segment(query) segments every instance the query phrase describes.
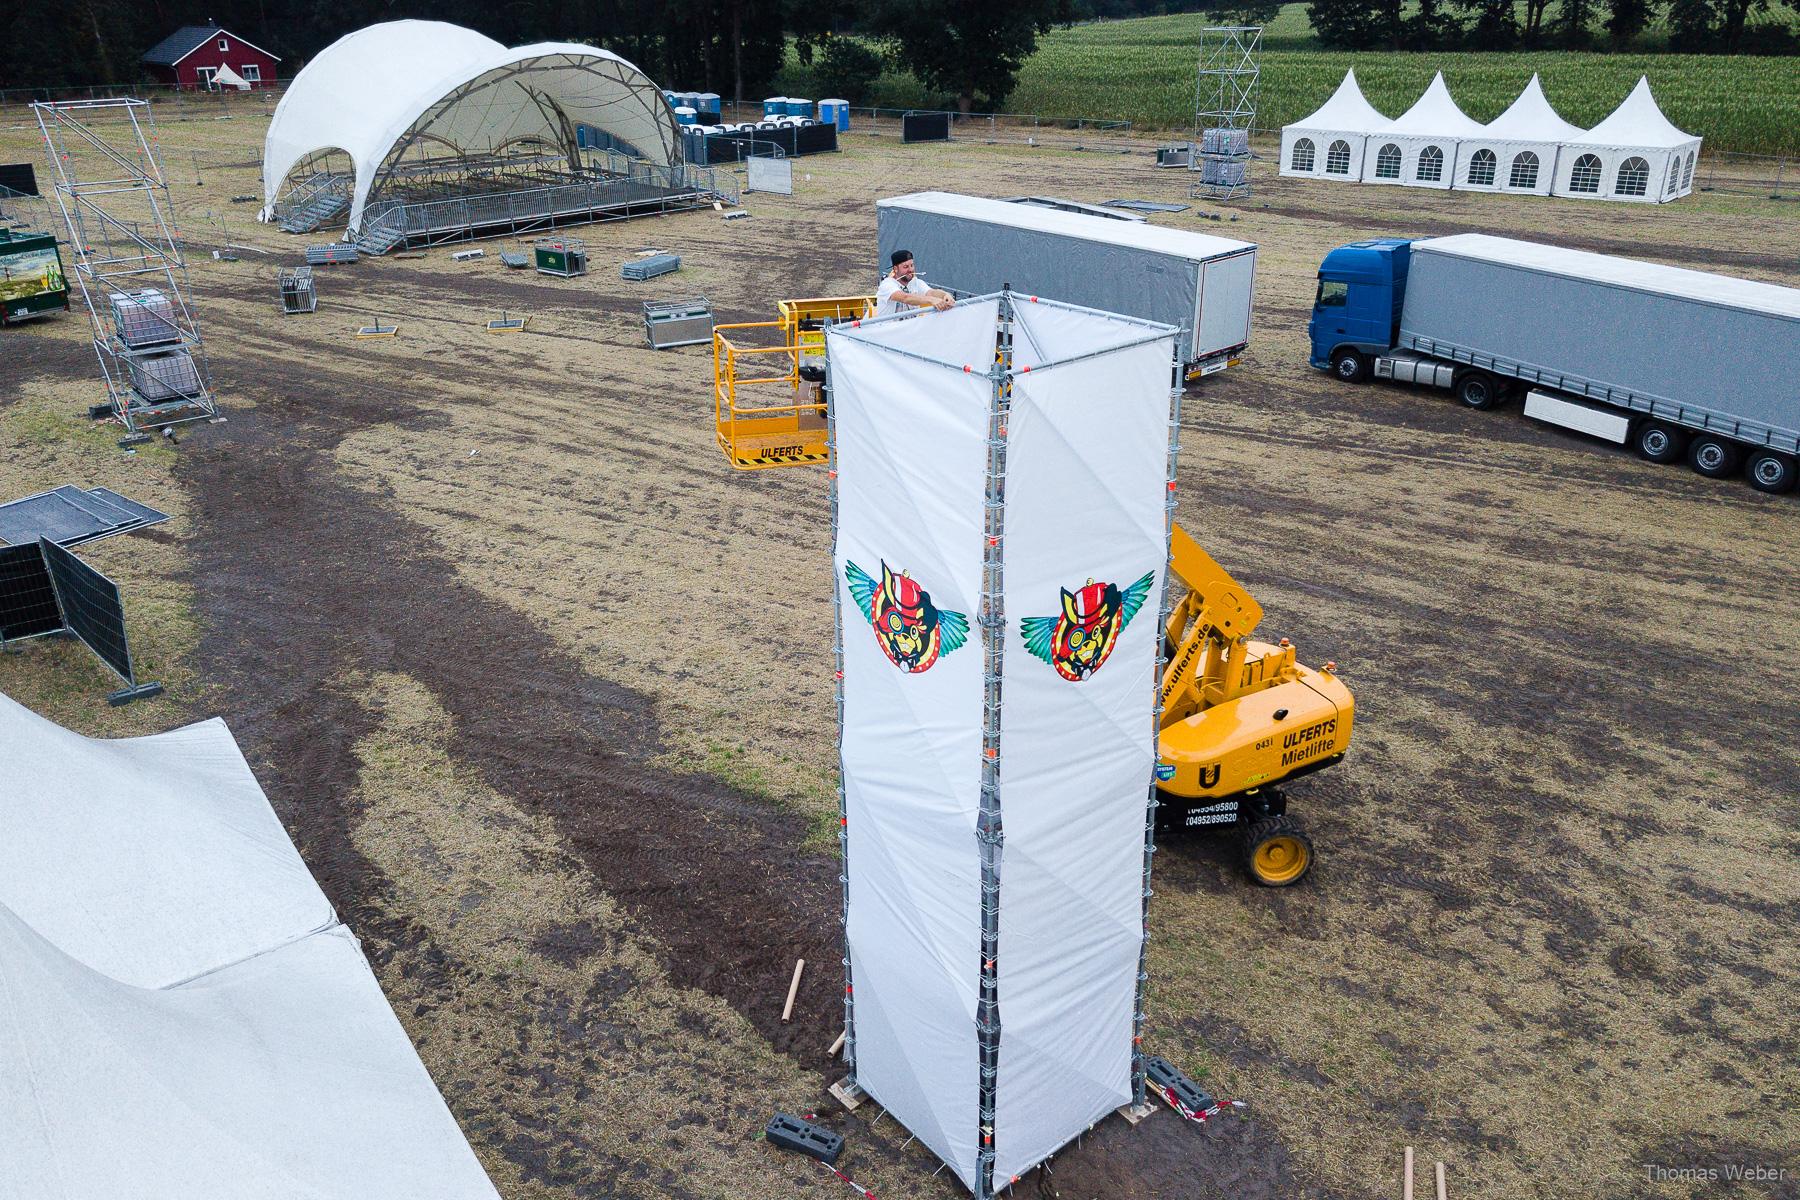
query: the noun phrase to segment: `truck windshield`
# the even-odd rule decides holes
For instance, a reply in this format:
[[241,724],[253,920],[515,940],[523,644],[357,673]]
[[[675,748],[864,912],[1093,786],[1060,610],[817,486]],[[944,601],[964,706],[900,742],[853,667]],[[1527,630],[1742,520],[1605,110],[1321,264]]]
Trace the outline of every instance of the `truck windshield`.
[[1345,306],[1347,302],[1348,284],[1340,281],[1320,280],[1316,302],[1319,307]]

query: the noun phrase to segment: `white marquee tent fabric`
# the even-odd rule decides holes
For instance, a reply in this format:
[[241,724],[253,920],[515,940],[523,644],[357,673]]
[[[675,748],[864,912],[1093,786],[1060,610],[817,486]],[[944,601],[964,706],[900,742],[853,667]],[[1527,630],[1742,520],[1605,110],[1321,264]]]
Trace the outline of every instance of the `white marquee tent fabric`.
[[1662,113],[1652,94],[1647,77],[1643,77],[1615,111],[1594,128],[1566,142],[1556,175],[1554,195],[1653,203],[1676,199],[1691,192],[1694,168],[1703,139],[1677,129]]
[[1454,104],[1440,71],[1414,106],[1396,120],[1383,117],[1364,98],[1349,70],[1335,94],[1314,115],[1283,128],[1281,175],[1409,186],[1662,203],[1690,193],[1701,139],[1675,128],[1659,110],[1644,77],[1608,119],[1586,133],[1560,117],[1548,101],[1535,74],[1508,110],[1483,127]]
[[576,124],[588,124],[636,147],[651,163],[666,167],[680,162],[680,137],[675,118],[660,90],[634,65],[607,50],[571,43],[540,43],[510,49],[476,32],[443,22],[407,20],[374,25],[343,37],[321,52],[293,79],[275,112],[264,145],[265,220],[289,175],[335,151],[354,163],[355,185],[349,219],[351,233],[359,230],[364,210],[388,168],[413,147],[428,146],[435,153],[487,153],[531,137],[574,153]]
[[[846,879],[846,937],[853,989],[849,1045],[856,1081],[945,1161],[977,1196],[988,1196],[1132,1097],[1133,1041],[1143,921],[1145,806],[1155,759],[1155,667],[1168,545],[1167,486],[1175,328],[1017,296],[1009,416],[997,420],[993,380],[999,300],[981,297],[949,309],[830,327],[826,332],[835,428]],[[984,571],[991,434],[1003,424],[1003,587],[995,594]],[[978,1029],[984,969],[983,888],[994,889],[998,928],[992,968],[999,1027],[988,1044]],[[1097,665],[1071,658],[1076,630],[1105,640]],[[997,845],[980,840],[985,799],[1002,832]],[[1006,622],[985,630],[979,618],[991,600]],[[992,1084],[983,1087],[983,1049],[996,1054]]]
[[[1455,188],[1546,195],[1550,193],[1562,144],[1583,134],[1581,129],[1560,118],[1545,96],[1536,73],[1507,110],[1483,127],[1480,136],[1471,136],[1462,143],[1457,166]],[[1480,163],[1474,161],[1483,150],[1493,157]]]
[[1379,135],[1371,135],[1363,164],[1362,182],[1448,189],[1461,184],[1455,169],[1463,139],[1482,136],[1482,126],[1460,110],[1450,95],[1441,72],[1437,72],[1419,100]]
[[497,1195],[379,989],[354,937],[340,924],[270,808],[224,723],[217,719],[152,737],[100,742],[68,732],[0,694],[0,742],[7,750],[5,787],[0,789],[0,1130],[0,1197],[4,1200],[105,1200],[125,1196],[220,1200],[497,1200]]
[[1380,113],[1366,100],[1351,68],[1328,101],[1308,117],[1283,127],[1279,174],[1287,176],[1357,180],[1362,177],[1366,149],[1370,138],[1390,128],[1394,122]]

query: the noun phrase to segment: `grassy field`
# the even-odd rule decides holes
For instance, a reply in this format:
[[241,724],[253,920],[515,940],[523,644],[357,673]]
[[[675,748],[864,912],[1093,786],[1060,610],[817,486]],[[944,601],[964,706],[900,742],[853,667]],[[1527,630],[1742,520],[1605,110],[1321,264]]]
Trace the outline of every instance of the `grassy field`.
[[[1309,47],[1302,5],[1288,5],[1271,33],[1270,47],[1263,53],[1258,126],[1275,129],[1310,113],[1335,90],[1347,68],[1354,67],[1367,97],[1379,110],[1396,117],[1421,94],[1435,71],[1442,70],[1455,100],[1476,120],[1489,121],[1511,103],[1533,73],[1539,73],[1550,101],[1569,121],[1588,127],[1607,116],[1645,74],[1668,118],[1682,129],[1702,135],[1710,150],[1768,154],[1800,153],[1800,58],[1552,52],[1506,53],[1344,53]],[[1087,25],[1051,31],[1024,65],[1006,108],[1010,112],[1129,120],[1146,128],[1181,129],[1192,125],[1199,30],[1206,22],[1197,13]],[[901,107],[939,103],[909,77],[888,76],[882,79],[878,104]],[[816,95],[804,70],[793,63],[779,85],[801,95]]]
[[[99,390],[80,312],[0,333],[0,498],[67,483],[111,486],[175,514],[170,524],[82,551],[121,584],[136,650],[170,695],[118,711],[81,646],[34,644],[0,658],[0,690],[84,732],[122,735],[223,714],[506,1200],[840,1200],[842,1183],[753,1139],[772,1109],[816,1110],[848,1136],[845,1169],[883,1198],[953,1200],[961,1194],[890,1116],[828,1108],[829,1046],[840,1021],[835,856],[811,849],[836,812],[828,497],[823,470],[733,473],[712,442],[709,352],[645,347],[640,302],[706,293],[720,321],[768,319],[777,297],[866,291],[874,282],[875,199],[933,182],[975,193],[1185,199],[1186,176],[1131,157],[965,142],[906,148],[865,134],[795,168],[796,196],[751,195],[747,222],[702,212],[583,229],[594,272],[567,282],[434,252],[320,271],[318,313],[281,317],[274,278],[305,242],[249,220],[266,117],[252,104],[162,126],[168,161],[208,164],[172,180],[186,227],[222,211],[242,262],[194,255],[193,278],[228,421],[126,459],[83,414]],[[1163,1113],[1134,1130],[1113,1119],[1016,1190],[1020,1200],[1363,1200],[1396,1196],[1402,1146],[1448,1163],[1457,1200],[1679,1200],[1692,1186],[1646,1180],[1646,1166],[1784,1168],[1787,1185],[1719,1187],[1721,1198],[1790,1196],[1800,1157],[1791,1111],[1800,1077],[1792,923],[1800,898],[1792,697],[1800,690],[1799,501],[1657,465],[1504,413],[1466,412],[1439,394],[1341,385],[1305,367],[1304,327],[1321,253],[1356,237],[1474,230],[1545,238],[1795,285],[1796,206],[1715,192],[1629,213],[1599,203],[1261,178],[1231,225],[1186,212],[1159,221],[1259,243],[1255,332],[1243,364],[1191,391],[1183,405],[1178,517],[1264,605],[1264,636],[1291,635],[1308,661],[1335,658],[1358,698],[1357,738],[1345,763],[1292,789],[1321,854],[1311,881],[1282,893],[1249,888],[1224,842],[1171,837],[1156,856],[1148,1045],[1248,1106],[1248,1120],[1192,1130]],[[682,272],[637,286],[617,269],[649,246],[682,254]],[[38,153],[23,113],[0,110],[0,162]],[[377,314],[400,317],[397,339],[355,343],[348,333]],[[795,956],[810,962],[792,1023],[778,1015]],[[494,338],[480,326],[503,309],[532,318],[526,333]]]

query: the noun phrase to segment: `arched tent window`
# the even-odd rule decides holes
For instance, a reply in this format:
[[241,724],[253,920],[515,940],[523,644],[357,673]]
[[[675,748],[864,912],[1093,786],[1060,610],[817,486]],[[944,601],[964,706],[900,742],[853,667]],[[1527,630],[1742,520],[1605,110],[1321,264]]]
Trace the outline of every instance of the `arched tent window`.
[[1526,151],[1517,155],[1512,161],[1510,169],[1509,186],[1516,189],[1534,189],[1537,184],[1539,168],[1539,160],[1534,152]]
[[1687,156],[1683,176],[1683,188],[1691,188],[1696,158],[1695,151],[1690,151]]
[[1676,156],[1671,159],[1665,188],[1665,197],[1674,195],[1680,184],[1682,160],[1680,156]]
[[1497,158],[1494,152],[1484,148],[1476,152],[1469,163],[1467,174],[1467,182],[1472,185],[1481,186],[1492,186],[1495,180],[1497,169]]
[[1389,143],[1382,146],[1378,152],[1375,174],[1375,178],[1388,179],[1399,179],[1402,155],[1398,145]]
[[1601,163],[1599,158],[1592,154],[1583,154],[1575,160],[1571,170],[1569,189],[1571,193],[1598,194],[1601,174]]
[[1644,196],[1647,192],[1649,169],[1646,160],[1641,157],[1633,156],[1625,160],[1619,168],[1615,189],[1616,194],[1626,196]]
[[1349,173],[1350,148],[1347,142],[1340,139],[1332,142],[1328,149],[1326,161],[1326,174],[1346,175]]
[[1424,182],[1436,182],[1442,179],[1444,158],[1443,151],[1434,145],[1425,147],[1420,154],[1415,174],[1416,180]]
[[1293,145],[1291,154],[1290,169],[1298,172],[1310,172],[1314,170],[1315,158],[1315,145],[1309,138],[1300,138]]

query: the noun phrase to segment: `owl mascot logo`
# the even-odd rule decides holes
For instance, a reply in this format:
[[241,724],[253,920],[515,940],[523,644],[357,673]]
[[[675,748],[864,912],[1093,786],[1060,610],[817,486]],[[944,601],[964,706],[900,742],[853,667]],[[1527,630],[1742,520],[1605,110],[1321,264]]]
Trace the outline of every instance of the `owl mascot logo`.
[[1028,652],[1049,664],[1065,679],[1076,683],[1088,678],[1105,664],[1123,628],[1130,622],[1147,598],[1155,572],[1149,572],[1123,591],[1111,582],[1097,583],[1091,578],[1077,591],[1061,590],[1062,613],[1055,617],[1028,617],[1021,620],[1021,633]]
[[879,582],[853,563],[846,559],[845,576],[861,612],[869,620],[882,651],[897,666],[909,673],[923,673],[942,657],[963,646],[969,630],[967,615],[934,607],[929,594],[905,573],[895,575],[883,560]]

